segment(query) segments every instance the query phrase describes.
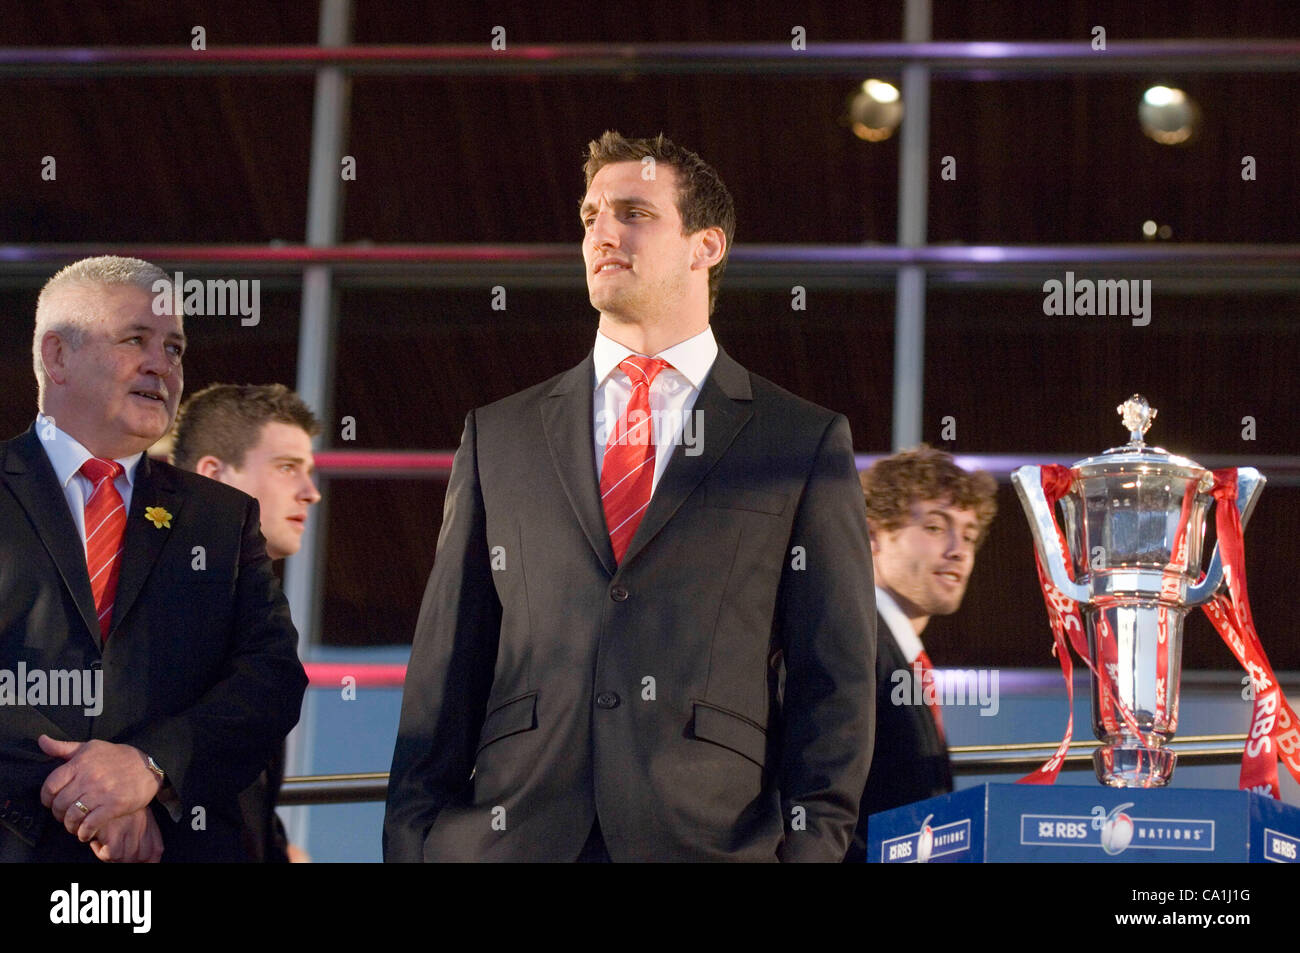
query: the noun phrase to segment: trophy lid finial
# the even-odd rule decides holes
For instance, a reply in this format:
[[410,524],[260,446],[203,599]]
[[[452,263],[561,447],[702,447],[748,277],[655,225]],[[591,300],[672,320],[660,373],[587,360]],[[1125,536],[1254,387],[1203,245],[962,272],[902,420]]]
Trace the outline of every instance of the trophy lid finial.
[[1130,445],[1139,447],[1144,446],[1144,437],[1157,415],[1157,409],[1150,406],[1146,399],[1139,394],[1135,394],[1116,408],[1122,419],[1123,424],[1130,432]]

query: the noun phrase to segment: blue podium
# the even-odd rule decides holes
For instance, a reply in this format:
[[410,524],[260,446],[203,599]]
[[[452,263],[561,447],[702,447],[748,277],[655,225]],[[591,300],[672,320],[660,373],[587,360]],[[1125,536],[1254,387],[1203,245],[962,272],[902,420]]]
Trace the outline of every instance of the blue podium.
[[940,862],[1186,863],[1191,862],[1295,862],[1300,859],[1300,809],[1244,791],[1180,789],[1116,789],[1099,786],[1044,786],[1010,784],[984,784],[870,816],[868,827],[867,860],[873,863]]

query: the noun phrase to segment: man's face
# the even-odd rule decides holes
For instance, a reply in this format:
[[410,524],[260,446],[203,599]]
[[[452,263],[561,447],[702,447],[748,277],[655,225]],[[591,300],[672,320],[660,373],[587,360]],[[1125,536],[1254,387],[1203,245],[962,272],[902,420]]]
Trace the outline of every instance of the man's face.
[[672,307],[687,296],[691,274],[692,250],[699,241],[682,234],[682,221],[677,206],[676,170],[668,166],[657,166],[654,179],[644,179],[642,163],[620,162],[604,166],[595,175],[580,208],[585,233],[582,247],[591,304],[604,315],[630,323]]
[[268,555],[273,559],[280,559],[297,552],[300,546],[309,507],[319,501],[320,495],[313,481],[314,464],[310,436],[301,427],[271,420],[263,425],[258,441],[246,453],[242,469],[224,464],[216,476],[220,481],[244,491],[258,500],[260,506],[261,530],[267,541]]
[[873,530],[871,541],[876,584],[889,591],[909,618],[951,614],[959,608],[974,562],[976,544],[981,533],[975,510],[954,507],[950,501],[914,501],[904,524],[896,530]]
[[155,314],[152,306],[155,296],[145,289],[126,285],[103,285],[92,289],[72,288],[62,293],[81,297],[79,304],[99,317],[87,328],[80,348],[73,349],[67,341],[58,349],[59,373],[64,379],[49,409],[59,426],[100,457],[121,457],[145,450],[170,430],[183,390],[182,358],[186,343],[179,318],[170,314]]

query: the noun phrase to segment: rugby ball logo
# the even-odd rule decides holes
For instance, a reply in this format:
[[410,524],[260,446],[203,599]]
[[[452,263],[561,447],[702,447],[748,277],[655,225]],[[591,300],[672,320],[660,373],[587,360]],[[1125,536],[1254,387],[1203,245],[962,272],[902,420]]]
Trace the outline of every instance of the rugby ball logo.
[[924,820],[917,841],[917,863],[927,863],[931,856],[933,844],[933,832],[929,822],[934,815],[928,815]]
[[1124,812],[1126,808],[1133,806],[1132,801],[1118,806],[1106,816],[1101,825],[1101,846],[1106,854],[1112,856],[1120,854],[1131,844],[1134,831],[1134,824],[1132,818]]

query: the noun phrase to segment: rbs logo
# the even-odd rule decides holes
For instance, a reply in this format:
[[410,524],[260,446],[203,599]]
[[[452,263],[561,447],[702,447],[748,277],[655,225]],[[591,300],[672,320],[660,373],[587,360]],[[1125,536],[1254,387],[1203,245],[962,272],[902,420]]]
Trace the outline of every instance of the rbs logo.
[[1068,839],[1083,839],[1087,837],[1087,826],[1084,822],[1044,821],[1039,821],[1038,828],[1039,837],[1045,838]]
[[907,842],[894,844],[889,846],[889,860],[893,861],[910,857],[912,854],[912,845]]

